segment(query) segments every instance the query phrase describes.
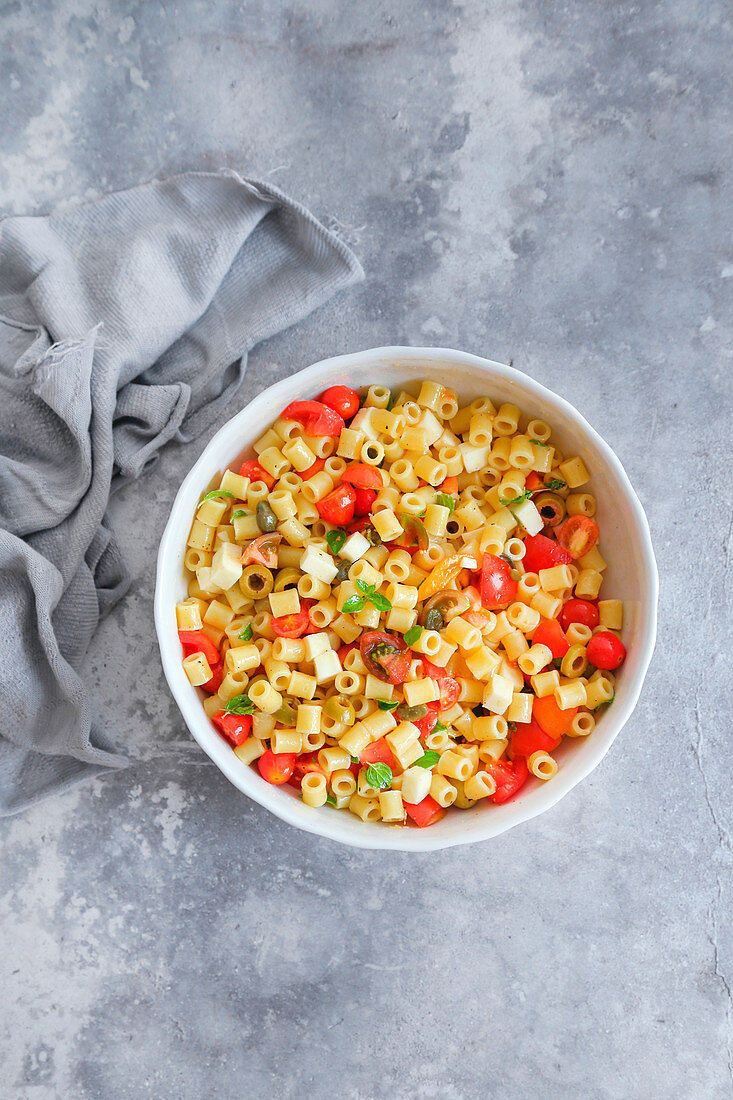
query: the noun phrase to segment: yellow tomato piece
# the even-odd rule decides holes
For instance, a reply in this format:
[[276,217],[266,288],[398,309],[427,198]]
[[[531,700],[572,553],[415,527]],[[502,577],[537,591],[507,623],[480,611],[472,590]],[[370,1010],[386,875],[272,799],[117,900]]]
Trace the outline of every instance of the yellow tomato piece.
[[465,554],[460,554],[447,557],[436,566],[419,587],[419,599],[423,601],[429,598],[442,589],[448,587],[456,578],[463,568],[462,564]]

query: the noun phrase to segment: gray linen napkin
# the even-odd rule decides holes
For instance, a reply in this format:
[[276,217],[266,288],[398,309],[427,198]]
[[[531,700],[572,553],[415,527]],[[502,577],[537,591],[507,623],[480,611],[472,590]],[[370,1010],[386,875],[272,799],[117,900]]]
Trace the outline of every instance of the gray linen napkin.
[[192,438],[218,416],[243,379],[249,348],[302,318],[336,292],[363,277],[354,255],[303,208],[275,189],[226,171],[183,175],[106,196],[97,202],[44,217],[11,217],[0,222],[0,813],[9,814],[103,767],[125,764],[95,727],[92,707],[77,670],[99,621],[125,591],[128,577],[105,513],[111,489],[120,481],[136,478],[167,440]]

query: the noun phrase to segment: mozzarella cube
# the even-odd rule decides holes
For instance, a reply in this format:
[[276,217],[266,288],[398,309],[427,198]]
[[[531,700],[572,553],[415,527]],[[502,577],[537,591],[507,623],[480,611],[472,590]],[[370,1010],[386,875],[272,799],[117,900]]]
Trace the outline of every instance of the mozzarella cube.
[[438,440],[443,433],[443,427],[431,410],[426,408],[423,412],[422,416],[419,422],[419,426],[425,434],[426,440],[426,444],[429,448]]
[[324,582],[330,584],[336,575],[338,568],[333,559],[318,547],[308,546],[301,557],[300,566],[301,570],[308,575]]
[[211,583],[219,587],[223,590],[227,590],[237,583],[243,572],[241,561],[241,547],[233,543],[222,543],[214,555],[212,561],[210,579]]
[[402,778],[402,797],[405,802],[412,804],[420,803],[429,793],[433,777],[431,769],[415,766],[410,766],[404,772]]
[[494,714],[502,715],[509,707],[512,701],[514,686],[511,680],[495,672],[484,692],[483,701],[483,706]]
[[540,514],[532,500],[527,499],[516,505],[512,505],[510,509],[516,518],[522,525],[529,535],[535,535],[541,532],[544,526],[542,518]]
[[353,563],[363,556],[370,548],[370,543],[361,532],[354,532],[346,541],[339,552],[339,556],[348,561]]
[[334,650],[329,649],[317,654],[314,659],[314,667],[316,680],[320,684],[332,679],[343,669],[337,654]]
[[373,414],[375,410],[371,407],[362,407],[356,414],[350,422],[349,427],[352,431],[360,431],[368,440],[377,440],[379,437],[379,431],[375,426],[372,420]]

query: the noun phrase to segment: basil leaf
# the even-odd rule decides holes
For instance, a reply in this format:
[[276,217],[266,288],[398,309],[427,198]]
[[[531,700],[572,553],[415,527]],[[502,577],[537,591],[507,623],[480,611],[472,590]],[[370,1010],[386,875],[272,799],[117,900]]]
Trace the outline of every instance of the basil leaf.
[[444,507],[448,508],[451,514],[454,510],[456,505],[453,497],[445,493],[439,493],[437,497],[436,503]]
[[359,764],[360,762],[359,758],[355,756],[351,756],[351,763],[354,764]]
[[404,634],[404,641],[407,646],[412,646],[419,638],[423,630],[422,626],[415,624]]
[[391,390],[387,406],[387,411],[391,411],[394,407],[395,399],[394,395]]
[[336,800],[332,794],[327,794],[326,799],[326,803],[336,808],[337,804]]
[[523,493],[513,498],[506,499],[500,498],[500,503],[504,506],[518,505],[533,496],[533,490],[525,490]]
[[232,514],[232,518],[234,519],[243,517],[247,515],[246,510],[240,509],[236,509]]
[[370,765],[367,769],[365,778],[367,784],[378,790],[384,789],[390,787],[392,782],[392,769],[387,765],[379,762]]
[[399,706],[399,701],[393,701],[393,702],[382,700],[377,700],[378,709],[384,711],[391,711]]
[[381,612],[389,612],[392,608],[391,602],[384,596],[375,592],[370,592],[367,597],[373,605],[375,607]]
[[208,492],[203,496],[202,501],[219,497],[223,497],[232,499],[236,499],[234,494],[229,491],[219,489]]
[[366,603],[365,599],[355,594],[346,600],[341,609],[342,613],[356,613],[364,609]]
[[369,585],[365,582],[359,579],[358,578],[355,582],[357,588],[363,593],[367,595],[374,591],[374,586]]
[[439,762],[440,754],[433,750],[427,750],[423,756],[415,762],[414,766],[418,766],[426,769],[434,767]]
[[334,555],[338,554],[347,540],[347,532],[341,528],[337,528],[326,533],[326,540],[329,548]]
[[447,732],[449,727],[444,723],[438,720],[433,728],[433,732]]
[[530,438],[530,442],[538,445],[541,447],[545,448],[549,446],[549,442],[543,442],[535,438]]
[[229,699],[224,708],[224,712],[228,714],[243,715],[253,714],[254,707],[248,695],[241,694]]
[[238,640],[247,641],[251,640],[253,633],[251,625],[247,624],[243,630],[238,634]]
[[566,488],[566,482],[560,479],[551,479],[545,488],[556,491]]
[[604,706],[609,705],[613,702],[615,698],[615,694],[609,699],[603,701],[593,708],[593,713],[599,709]]

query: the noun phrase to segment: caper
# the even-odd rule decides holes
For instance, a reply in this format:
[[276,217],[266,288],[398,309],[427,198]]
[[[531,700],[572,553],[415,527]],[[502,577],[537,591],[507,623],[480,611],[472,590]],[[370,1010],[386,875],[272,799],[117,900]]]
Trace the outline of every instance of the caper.
[[269,533],[276,530],[278,523],[278,519],[269,504],[266,501],[262,500],[257,503],[256,514],[257,524],[260,530],[265,533]]
[[243,595],[253,600],[257,600],[267,596],[273,589],[274,580],[272,572],[265,566],[258,564],[252,564],[245,567],[240,578],[239,585]]
[[396,709],[396,715],[403,720],[408,721],[413,721],[418,720],[426,716],[428,712],[426,705],[409,706],[405,703],[401,703]]
[[294,728],[296,724],[296,711],[292,704],[288,699],[284,699],[282,704],[278,710],[274,712],[273,717],[283,726],[287,728]]
[[440,631],[444,628],[445,624],[443,616],[441,612],[438,608],[432,608],[427,613],[425,619],[425,627],[431,630]]
[[382,545],[381,537],[372,524],[367,524],[362,533],[371,546],[378,546]]
[[348,579],[350,567],[354,563],[344,560],[339,563],[337,571],[332,584],[340,583]]

